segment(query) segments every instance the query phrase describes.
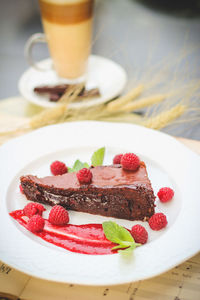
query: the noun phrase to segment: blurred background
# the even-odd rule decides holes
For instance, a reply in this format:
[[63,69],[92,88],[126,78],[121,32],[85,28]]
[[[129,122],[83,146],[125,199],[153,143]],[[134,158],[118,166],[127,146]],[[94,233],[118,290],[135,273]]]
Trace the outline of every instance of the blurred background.
[[[200,0],[191,0],[185,1],[173,0],[96,0],[93,39],[93,53],[110,58],[122,65],[128,73],[129,83],[130,86],[141,81],[147,82],[153,78],[156,83],[155,88],[161,86],[163,90],[170,89],[183,89],[179,97],[183,97],[189,90],[188,99],[194,102],[192,109],[197,111],[199,109],[198,105],[200,81]],[[31,34],[38,32],[42,32],[39,9],[37,0],[8,0],[0,2],[0,99],[18,95],[18,81],[23,72],[29,67],[24,57],[24,45]],[[182,127],[172,132],[169,127],[166,132],[191,138],[200,140],[200,112],[199,115],[199,120],[197,116],[192,126]],[[49,56],[46,45],[35,46],[34,54],[35,60],[41,60]]]

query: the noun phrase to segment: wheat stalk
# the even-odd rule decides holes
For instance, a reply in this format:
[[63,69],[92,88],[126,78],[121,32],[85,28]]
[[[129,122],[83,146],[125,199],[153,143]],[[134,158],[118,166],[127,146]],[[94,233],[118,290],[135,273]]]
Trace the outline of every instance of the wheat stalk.
[[141,124],[143,117],[139,115],[132,113],[124,114],[126,113],[117,113],[114,115],[106,116],[102,116],[97,119],[101,121],[112,122],[124,122],[128,123]]
[[134,110],[140,109],[158,103],[162,101],[166,98],[166,95],[154,95],[156,96],[152,96],[144,98],[141,99],[133,102],[131,102],[122,107],[121,106],[121,111],[126,112],[130,112]]
[[77,97],[80,92],[83,88],[85,84],[83,83],[79,83],[81,84],[70,86],[60,99],[58,104],[54,107],[52,108],[46,109],[40,113],[35,116],[31,118],[29,125],[30,125],[30,128],[34,129],[47,125],[52,124],[56,122],[63,121],[69,116],[68,107],[69,103],[73,102]]
[[170,124],[171,122],[182,115],[186,110],[187,107],[188,106],[179,104],[166,111],[161,112],[161,113],[154,117],[151,117],[142,122],[142,125],[147,127],[150,128],[158,130],[163,128]]
[[46,109],[40,113],[30,119],[29,125],[31,129],[35,129],[43,126],[55,123],[58,119],[62,117],[65,112],[67,108],[68,107],[64,104],[60,105],[56,105],[58,106],[52,108]]
[[143,92],[144,88],[144,86],[142,85],[137,86],[139,87],[134,88],[131,90],[125,95],[109,103],[108,102],[107,108],[106,106],[107,111],[112,112],[120,109],[120,107],[126,104],[130,101],[135,99],[136,98]]
[[70,104],[68,103],[75,101],[78,96],[80,92],[81,92],[85,85],[85,83],[81,83],[76,85],[71,85],[62,96],[59,100],[59,104]]

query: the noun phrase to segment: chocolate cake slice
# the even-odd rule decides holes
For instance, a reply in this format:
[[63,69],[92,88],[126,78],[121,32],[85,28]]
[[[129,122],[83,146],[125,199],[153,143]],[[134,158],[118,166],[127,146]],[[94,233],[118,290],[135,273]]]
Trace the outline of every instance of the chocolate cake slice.
[[94,214],[132,220],[148,220],[154,213],[154,204],[155,196],[148,177],[145,164],[142,161],[139,168],[137,171],[127,171],[122,169],[121,165],[103,166],[94,167],[90,169],[93,175],[91,184],[80,184],[76,176],[76,173],[67,173],[63,175],[40,178],[31,175],[23,176],[21,178],[21,185],[28,200],[44,203],[45,204],[54,205],[58,204],[63,206],[67,209]]

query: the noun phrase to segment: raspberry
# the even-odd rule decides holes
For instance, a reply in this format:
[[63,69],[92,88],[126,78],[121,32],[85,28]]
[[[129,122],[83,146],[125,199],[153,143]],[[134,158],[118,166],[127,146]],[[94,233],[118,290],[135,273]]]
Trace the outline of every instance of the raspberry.
[[35,215],[33,216],[28,220],[27,224],[28,230],[29,230],[34,233],[35,232],[41,232],[43,230],[44,226],[45,223],[43,218],[39,215]]
[[68,172],[68,169],[66,165],[62,162],[58,161],[54,161],[50,166],[51,171],[53,175],[62,175]]
[[134,225],[131,230],[131,233],[136,243],[145,244],[147,242],[148,238],[148,233],[144,227],[138,224],[136,225]]
[[167,226],[167,220],[166,216],[162,213],[157,213],[153,215],[149,220],[149,225],[152,230],[156,230],[157,231],[162,229]]
[[138,169],[140,165],[140,160],[138,156],[133,153],[127,153],[123,155],[121,159],[121,164],[123,168],[123,169],[127,170],[131,170],[134,171]]
[[119,155],[115,155],[115,157],[113,159],[113,164],[120,164],[121,163],[121,159],[123,155],[124,154],[117,154]]
[[38,211],[37,214],[38,214],[42,216],[43,211],[45,211],[46,210],[43,205],[39,203],[35,203],[35,205]]
[[174,192],[171,188],[167,187],[164,187],[162,188],[158,191],[157,196],[159,197],[160,201],[164,203],[169,201],[173,198],[174,194]]
[[33,216],[37,214],[38,215],[42,216],[43,211],[45,211],[45,209],[42,204],[36,203],[31,203],[33,202],[29,203],[24,207],[24,213],[27,217],[31,218]]
[[19,188],[21,193],[24,194],[23,188],[21,184],[20,183]]
[[32,216],[36,215],[38,211],[35,205],[35,203],[28,203],[24,208],[24,213],[27,217],[31,218]]
[[80,170],[76,173],[76,177],[77,176],[79,182],[82,183],[90,183],[92,179],[92,173],[89,169],[85,168],[84,168]]
[[59,205],[55,205],[51,210],[49,214],[49,218],[48,219],[51,224],[58,225],[66,225],[69,221],[69,216],[67,210],[63,207]]

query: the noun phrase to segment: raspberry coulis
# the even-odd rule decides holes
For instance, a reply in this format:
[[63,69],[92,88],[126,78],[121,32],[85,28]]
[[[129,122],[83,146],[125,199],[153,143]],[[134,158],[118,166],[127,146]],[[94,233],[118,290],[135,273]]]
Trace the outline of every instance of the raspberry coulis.
[[[69,224],[62,226],[53,225],[45,219],[45,223],[43,231],[38,233],[31,233],[37,236],[50,243],[68,250],[72,252],[94,255],[98,255],[113,254],[118,251],[112,251],[112,248],[117,245],[113,243],[106,239],[104,234],[103,229],[101,224],[93,224],[75,225]],[[23,226],[28,230],[27,225],[28,218],[24,214],[23,210],[17,210],[10,213],[10,216],[14,218],[17,222]]]

